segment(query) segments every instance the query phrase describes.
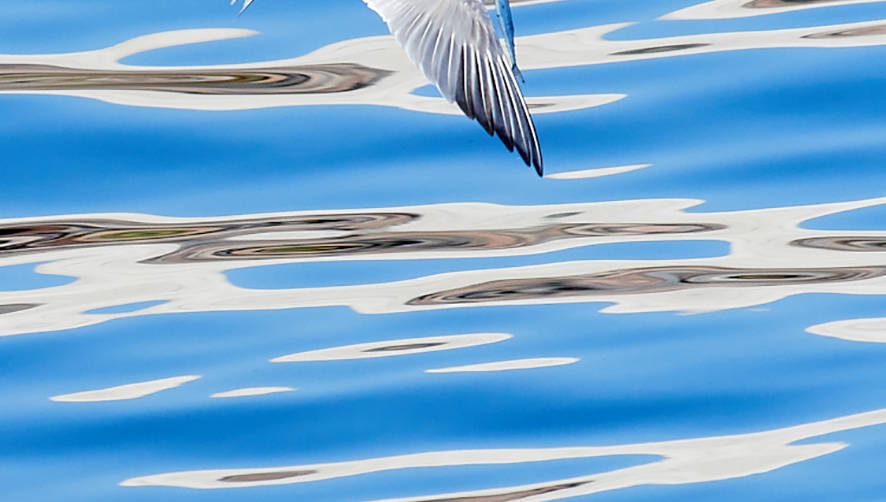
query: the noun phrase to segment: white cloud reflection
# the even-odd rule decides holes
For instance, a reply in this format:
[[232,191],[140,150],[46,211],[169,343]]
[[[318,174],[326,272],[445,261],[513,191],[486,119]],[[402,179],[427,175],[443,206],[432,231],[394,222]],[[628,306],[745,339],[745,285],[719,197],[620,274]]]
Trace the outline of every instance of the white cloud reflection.
[[474,334],[452,335],[390,340],[328,348],[297,353],[274,358],[270,362],[307,362],[362,359],[406,355],[444,350],[450,350],[495,343],[509,339],[513,335],[501,333],[478,333]]
[[257,387],[241,388],[212,394],[210,398],[230,398],[256,396],[271,394],[275,393],[288,392],[296,390],[295,388],[283,386],[269,386],[267,387]]
[[808,332],[813,334],[841,339],[849,341],[876,343],[886,343],[886,318],[869,318],[865,319],[857,319],[843,320],[820,324],[807,328]]
[[[0,55],[0,72],[12,72],[17,77],[0,85],[0,93],[64,95],[83,97],[124,105],[201,110],[236,110],[286,106],[343,105],[379,105],[431,113],[460,114],[458,108],[439,97],[418,96],[414,91],[428,85],[425,77],[411,64],[391,36],[366,37],[334,43],[302,56],[287,59],[230,65],[190,66],[141,66],[119,63],[123,58],[144,52],[176,46],[253,36],[258,33],[249,29],[215,28],[178,30],[145,35],[99,50],[62,54],[28,55]],[[621,23],[519,37],[517,43],[521,67],[526,70],[564,68],[738,50],[798,47],[832,48],[886,45],[886,19],[865,22],[784,29],[699,34],[635,40],[608,40],[606,36],[633,23]],[[607,104],[627,97],[617,91],[605,94],[582,94],[526,98],[535,113],[550,113],[584,109]],[[711,16],[727,17],[735,13],[762,13],[819,6],[788,4],[770,8],[747,8],[737,2],[716,1],[674,12],[664,18]]]
[[[41,289],[0,292],[0,336],[70,329],[133,316],[167,313],[280,309],[345,305],[361,313],[373,314],[485,306],[593,302],[609,304],[601,311],[611,313],[674,311],[695,313],[758,306],[798,294],[817,293],[880,295],[886,293],[886,270],[881,259],[886,232],[809,230],[799,224],[818,217],[883,204],[886,197],[857,201],[724,212],[685,212],[700,201],[665,199],[529,206],[460,203],[363,210],[281,213],[221,218],[170,218],[132,214],[104,214],[0,220],[7,236],[0,246],[0,266],[39,263],[36,272],[77,277],[73,283]],[[725,256],[683,259],[591,260],[559,261],[538,265],[449,272],[390,282],[322,287],[294,287],[286,289],[249,289],[230,283],[224,272],[249,267],[324,261],[484,258],[540,254],[598,244],[666,241],[674,242],[699,240],[727,241],[731,251]],[[84,313],[119,304],[122,297],[129,302],[166,302],[134,312],[90,314]],[[297,227],[304,232],[319,231],[319,239],[273,239],[274,228],[285,234]],[[262,234],[267,240],[242,240],[243,235]],[[345,230],[345,236],[327,237],[329,229]]]
[[528,448],[439,451],[330,463],[258,468],[205,470],[174,472],[132,478],[121,482],[121,486],[166,486],[201,489],[240,488],[319,481],[386,471],[453,466],[514,464],[625,455],[653,455],[660,459],[635,466],[553,481],[473,491],[391,499],[385,502],[423,502],[460,500],[487,501],[517,500],[548,501],[645,485],[676,485],[730,479],[763,473],[839,451],[848,445],[840,442],[795,443],[835,433],[886,423],[886,409],[762,432],[658,442],[604,446],[582,446],[555,448]]
[[64,402],[94,402],[136,399],[180,386],[185,383],[202,378],[197,375],[188,375],[128,384],[106,388],[60,395],[51,397],[51,401]]
[[495,372],[528,369],[533,369],[572,364],[578,362],[579,358],[567,357],[550,357],[546,358],[532,358],[490,362],[426,370],[427,373],[450,373],[473,372]]
[[544,175],[548,179],[558,179],[562,180],[581,179],[593,178],[613,175],[625,173],[647,168],[652,166],[652,164],[636,164],[634,165],[619,166],[606,168],[600,168],[581,170],[560,172]]
[[665,15],[660,19],[681,20],[724,19],[757,16],[811,9],[858,4],[882,2],[884,0],[810,0],[803,1],[789,0],[714,0],[694,5]]

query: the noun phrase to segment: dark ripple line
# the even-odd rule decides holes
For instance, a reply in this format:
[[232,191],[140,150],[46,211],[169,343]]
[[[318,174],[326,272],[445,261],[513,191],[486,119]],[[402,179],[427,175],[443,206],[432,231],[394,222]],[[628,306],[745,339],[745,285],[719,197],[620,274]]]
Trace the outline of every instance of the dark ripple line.
[[[289,218],[274,218],[220,222],[200,222],[178,225],[148,224],[117,220],[97,220],[49,222],[32,225],[14,225],[0,226],[0,256],[52,250],[139,244],[174,243],[181,247],[177,250],[145,260],[141,263],[182,263],[198,261],[273,259],[285,258],[343,257],[371,254],[399,253],[417,251],[515,249],[557,240],[587,237],[638,236],[669,234],[692,234],[725,229],[725,225],[696,223],[667,224],[659,223],[569,223],[544,225],[519,229],[496,229],[469,231],[431,231],[393,232],[384,230],[418,220],[421,215],[409,213],[355,213],[331,215],[320,214]],[[245,242],[229,238],[257,234],[293,231],[325,231],[354,232],[345,236],[316,239],[273,239]]]
[[316,474],[317,470],[298,470],[294,471],[271,471],[269,472],[233,475],[226,476],[218,479],[218,481],[225,482],[255,482],[277,480]]
[[409,213],[374,213],[328,214],[319,213],[305,216],[250,219],[215,222],[201,222],[176,225],[153,224],[120,220],[94,220],[45,222],[29,225],[13,224],[0,226],[0,256],[29,253],[59,249],[73,249],[119,245],[164,243],[186,244],[208,240],[215,241],[237,236],[268,232],[309,231],[366,231],[400,225],[419,219],[421,215]]
[[801,38],[810,39],[816,39],[839,38],[860,36],[879,35],[886,34],[886,24],[879,24],[876,25],[837,31],[832,31],[822,32],[805,35]]
[[362,352],[368,353],[383,352],[396,352],[429,348],[447,345],[447,342],[428,342],[424,343],[419,343],[403,344],[375,347],[363,350]]
[[422,251],[494,250],[522,248],[551,241],[581,237],[634,236],[665,234],[686,234],[719,230],[726,226],[713,224],[586,224],[582,223],[539,226],[525,229],[503,230],[400,232],[375,233],[371,235],[355,235],[328,239],[256,242],[246,246],[238,242],[234,248],[229,242],[196,244],[147,262],[153,263],[175,263],[216,260],[338,257]]
[[865,267],[802,268],[786,269],[766,269],[711,267],[654,267],[619,270],[570,276],[496,280],[420,296],[408,301],[406,305],[428,305],[481,303],[505,300],[526,300],[565,297],[656,293],[715,286],[746,287],[776,286],[865,280],[886,275],[886,267],[881,266]]
[[324,94],[351,91],[373,85],[393,72],[351,63],[335,63],[286,67],[219,70],[204,69],[198,70],[183,68],[179,70],[99,70],[79,69],[48,65],[0,65],[0,91],[71,90],[136,90],[208,95],[305,94]]
[[433,498],[424,499],[419,502],[510,502],[528,498],[538,495],[542,495],[559,491],[566,490],[589,484],[593,481],[577,482],[563,483],[516,491],[501,494],[487,495],[471,495],[459,497]]
[[838,251],[861,252],[882,252],[886,251],[886,237],[852,236],[841,236],[839,237],[823,237],[800,239],[790,242],[791,246],[799,247],[823,249]]
[[40,304],[0,304],[0,315],[18,312],[35,308],[40,306]]
[[685,44],[678,44],[655,46],[644,48],[628,50],[616,52],[609,54],[612,56],[637,55],[679,51],[709,46],[712,44],[706,43],[687,43]]

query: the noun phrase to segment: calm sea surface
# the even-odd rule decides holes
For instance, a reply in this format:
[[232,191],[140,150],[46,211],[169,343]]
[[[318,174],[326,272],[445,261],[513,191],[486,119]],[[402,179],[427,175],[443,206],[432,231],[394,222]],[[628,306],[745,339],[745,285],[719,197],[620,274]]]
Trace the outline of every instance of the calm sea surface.
[[513,0],[525,94],[533,110],[548,173],[543,179],[441,98],[404,56],[378,17],[358,0],[261,0],[242,16],[224,0],[36,0],[4,4],[0,17],[0,473],[4,502],[411,501],[415,502],[662,501],[886,501],[886,96],[886,3],[869,0]]

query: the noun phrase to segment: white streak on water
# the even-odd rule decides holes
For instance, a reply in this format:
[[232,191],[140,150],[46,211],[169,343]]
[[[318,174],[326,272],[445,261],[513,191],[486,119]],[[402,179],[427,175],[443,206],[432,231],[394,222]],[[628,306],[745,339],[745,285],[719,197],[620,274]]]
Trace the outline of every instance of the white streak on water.
[[189,375],[128,384],[107,388],[61,395],[51,397],[50,400],[60,402],[92,402],[136,399],[165,390],[177,387],[185,383],[202,378],[197,375]]
[[578,362],[580,358],[564,357],[553,357],[549,358],[535,358],[501,361],[492,362],[426,370],[427,373],[448,373],[471,372],[492,372],[540,368],[572,364]]
[[[253,109],[284,106],[340,105],[369,105],[392,106],[409,110],[441,114],[462,115],[457,106],[440,97],[427,97],[414,94],[414,90],[429,85],[423,75],[417,70],[391,36],[379,36],[348,40],[329,45],[303,56],[289,59],[245,64],[200,66],[141,66],[122,64],[118,60],[132,55],[157,49],[204,42],[249,37],[259,33],[252,30],[229,28],[175,30],[141,36],[104,49],[76,53],[36,55],[0,55],[0,65],[48,65],[98,71],[136,71],[243,70],[317,65],[358,63],[368,67],[390,72],[381,85],[372,85],[344,92],[299,94],[202,95],[183,92],[166,92],[148,90],[96,89],[11,90],[0,93],[62,95],[89,98],[120,105],[214,111]],[[550,113],[582,109],[603,105],[625,98],[625,94],[596,94],[528,98],[527,102],[534,113]]]
[[857,4],[882,2],[884,0],[837,0],[802,3],[794,2],[766,7],[753,6],[753,0],[714,0],[707,2],[693,5],[665,15],[660,18],[666,20],[695,20],[736,18],[757,16],[818,8]]
[[619,174],[647,168],[652,166],[652,164],[637,164],[635,165],[630,165],[613,167],[561,172],[550,174],[546,174],[544,178],[563,180],[593,178]]
[[[693,234],[671,233],[578,236],[511,248],[489,249],[441,249],[329,257],[199,261],[158,265],[142,262],[180,249],[176,243],[149,243],[100,246],[77,249],[52,249],[0,257],[0,266],[40,262],[37,272],[79,277],[74,283],[29,291],[0,292],[0,305],[29,304],[34,308],[1,314],[0,336],[68,329],[98,324],[110,320],[149,314],[218,311],[265,310],[327,306],[348,306],[361,313],[388,313],[485,305],[503,305],[593,302],[609,304],[602,312],[615,313],[672,311],[703,312],[758,306],[794,295],[810,293],[886,295],[886,277],[757,286],[727,283],[644,293],[601,292],[593,296],[580,295],[522,299],[502,298],[483,303],[409,304],[410,300],[429,294],[493,281],[606,273],[641,267],[673,266],[690,267],[729,267],[754,269],[860,267],[883,267],[882,252],[850,252],[792,245],[798,239],[856,237],[859,232],[801,229],[800,223],[818,217],[886,203],[886,197],[856,201],[726,212],[684,212],[700,200],[666,199],[530,206],[460,203],[353,211],[322,211],[324,215],[383,212],[414,213],[422,217],[396,227],[400,232],[471,231],[536,228],[553,222],[606,224],[641,223],[722,225],[722,229]],[[400,281],[370,284],[266,290],[242,288],[227,281],[224,271],[257,266],[318,261],[434,259],[533,255],[597,244],[700,239],[727,241],[731,248],[728,256],[674,260],[586,260],[526,266],[450,272]],[[45,217],[0,220],[0,224],[21,225],[88,218],[120,219],[168,225],[230,221],[230,218],[171,218],[132,214],[99,214],[64,217]],[[85,315],[87,311],[118,305],[121,297],[132,303],[163,300],[168,302],[136,312]],[[289,217],[319,214],[304,211],[260,216]],[[864,231],[869,239],[886,240],[885,231]]]
[[[105,49],[67,54],[23,55],[0,55],[0,65],[51,65],[72,69],[100,71],[245,71],[259,69],[358,63],[368,68],[387,72],[380,82],[342,92],[291,94],[246,93],[233,95],[213,95],[197,93],[123,89],[61,89],[7,90],[0,93],[62,95],[84,97],[122,105],[201,110],[235,110],[287,106],[335,105],[368,105],[389,106],[416,111],[457,115],[461,114],[457,107],[441,98],[415,95],[414,91],[429,84],[423,76],[412,64],[391,36],[378,36],[347,40],[331,44],[305,55],[289,59],[230,65],[194,66],[144,66],[126,65],[119,62],[122,57],[160,48],[256,35],[255,31],[227,28],[170,31],[142,36]],[[784,29],[701,34],[638,40],[607,40],[607,35],[633,23],[621,23],[520,37],[516,40],[521,66],[524,70],[561,68],[662,58],[677,56],[753,49],[801,47],[829,48],[886,45],[886,33],[879,29],[886,21],[882,19],[857,23]],[[526,98],[534,113],[552,113],[600,106],[625,98],[626,94],[611,93]],[[853,35],[830,36],[834,33],[849,33]]]
[[266,387],[257,387],[243,388],[222,392],[215,393],[210,396],[212,398],[229,398],[264,395],[275,393],[287,392],[296,390],[295,388],[282,386],[270,386]]
[[839,451],[849,446],[841,442],[802,444],[796,442],[839,432],[886,423],[886,409],[873,411],[790,427],[754,433],[636,444],[531,449],[527,448],[436,451],[331,463],[259,468],[204,470],[173,472],[133,478],[121,482],[121,486],[169,486],[202,489],[236,488],[309,482],[394,470],[451,466],[511,464],[625,455],[656,455],[661,459],[631,467],[555,481],[466,492],[395,499],[399,502],[426,501],[430,497],[462,497],[501,496],[534,489],[540,490],[530,499],[536,502],[554,500],[645,485],[676,485],[738,478],[767,472]]
[[477,334],[450,335],[405,339],[399,339],[365,343],[303,352],[277,357],[270,362],[299,362],[345,360],[385,357],[463,348],[494,343],[509,339],[513,335],[502,333],[475,333]]
[[869,318],[865,319],[859,319],[843,320],[820,324],[807,328],[807,332],[818,335],[842,339],[850,341],[877,343],[886,343],[886,318]]

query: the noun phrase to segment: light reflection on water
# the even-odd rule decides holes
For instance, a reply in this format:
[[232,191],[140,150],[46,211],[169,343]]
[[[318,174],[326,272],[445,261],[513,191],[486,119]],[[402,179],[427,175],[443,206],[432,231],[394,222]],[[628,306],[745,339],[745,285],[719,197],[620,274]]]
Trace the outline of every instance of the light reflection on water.
[[582,477],[558,480],[553,482],[488,490],[396,499],[414,502],[533,500],[538,501],[553,500],[649,484],[681,484],[720,480],[768,472],[782,467],[839,451],[848,445],[837,442],[819,442],[808,444],[792,444],[798,441],[822,436],[839,431],[886,423],[886,409],[787,428],[747,434],[652,443],[596,447],[572,447],[552,449],[536,449],[445,451],[327,464],[304,465],[275,468],[181,472],[134,478],[123,482],[123,486],[142,486],[159,485],[206,489],[217,488],[239,488],[262,485],[309,482],[389,470],[454,465],[489,464],[505,464],[521,462],[541,462],[569,458],[627,455],[660,456],[660,460],[636,466]]
[[662,19],[713,19],[755,16],[832,6],[871,3],[877,2],[882,0],[712,0],[687,7],[663,16]]
[[[78,277],[74,283],[24,292],[0,292],[0,304],[8,308],[0,336],[65,329],[136,315],[227,310],[277,309],[345,305],[363,314],[488,305],[605,302],[604,312],[706,312],[759,305],[803,293],[885,294],[886,270],[879,252],[875,243],[886,239],[886,233],[802,229],[802,222],[832,214],[884,204],[886,198],[850,202],[729,212],[685,212],[700,201],[678,200],[645,200],[602,203],[515,207],[470,203],[357,211],[307,212],[212,219],[164,218],[145,215],[100,215],[69,218],[43,218],[0,221],[0,255],[9,266],[38,261],[37,272]],[[442,273],[393,282],[323,287],[260,289],[238,287],[226,279],[225,271],[258,266],[282,266],[319,261],[484,258],[540,254],[598,244],[693,240],[700,238],[729,242],[731,250],[727,256],[678,260],[586,260]],[[118,306],[122,297],[128,304],[154,301],[140,310],[117,313],[97,310]]]
[[[94,489],[121,501],[159,493],[131,487],[239,488],[319,482],[328,500],[474,501],[555,500],[647,485],[681,485],[742,478],[792,467],[815,470],[815,460],[878,441],[875,426],[886,423],[881,392],[860,386],[865,407],[838,405],[767,420],[766,398],[838,390],[834,374],[851,346],[875,347],[886,340],[883,314],[833,311],[825,323],[821,315],[781,313],[788,300],[886,294],[886,230],[818,230],[806,228],[813,219],[881,206],[886,197],[729,211],[700,209],[703,199],[667,198],[509,205],[453,200],[446,203],[363,209],[290,210],[264,214],[183,218],[121,212],[0,219],[0,274],[10,285],[0,288],[0,338],[12,348],[121,329],[113,342],[129,360],[149,361],[149,371],[93,376],[87,364],[74,381],[54,380],[51,366],[42,369],[47,382],[14,409],[58,418],[55,430],[96,427],[98,439],[119,422],[126,436],[173,434],[163,446],[122,440],[121,458],[132,454],[132,466],[104,465],[99,471],[108,473]],[[209,111],[244,110],[291,106],[374,105],[456,116],[459,111],[439,98],[416,93],[427,84],[388,35],[345,39],[294,58],[229,65],[137,66],[123,59],[159,49],[256,35],[243,28],[201,28],[145,34],[99,50],[41,55],[0,55],[0,94],[81,96],[117,105]],[[728,321],[699,315],[684,321],[702,337],[713,338],[758,326],[751,318],[772,308],[804,330],[781,360],[787,380],[733,394],[711,395],[692,387],[690,399],[635,393],[607,402],[597,367],[621,374],[602,359],[642,351],[648,367],[624,370],[645,375],[665,358],[700,350],[703,342],[646,326],[656,340],[643,346],[625,336],[608,348],[590,335],[628,323],[632,315],[611,316],[586,326],[589,313],[640,314],[659,324],[657,315],[732,313]],[[759,49],[850,49],[886,45],[886,18],[861,21],[726,32],[713,23],[701,34],[614,41],[612,34],[632,23],[618,22],[523,36],[517,41],[521,68],[530,72]],[[264,351],[238,354],[222,334],[206,333],[205,354],[224,352],[223,363],[200,365],[203,353],[188,346],[127,339],[125,331],[153,319],[254,312],[270,317],[292,309],[324,311],[332,336],[303,345],[291,339],[283,351],[261,330],[236,334]],[[409,319],[431,312],[467,316],[467,310],[546,313],[554,305],[573,308],[561,319],[543,316],[527,322],[526,331],[545,331],[542,345],[514,326],[477,330],[470,323],[409,325],[386,332],[337,333],[335,307],[347,307],[364,318]],[[463,491],[456,482],[376,492],[345,484],[350,477],[391,473],[403,481],[423,469],[527,464],[544,482],[497,478]],[[871,0],[817,1],[717,0],[681,5],[660,20],[730,20],[877,2]],[[729,252],[692,257],[625,258],[613,250],[591,259],[581,253],[611,245],[674,244],[686,257],[695,242],[725,242]],[[628,95],[617,88],[611,92],[528,97],[534,114],[556,114],[621,103]],[[612,167],[567,166],[543,183],[563,185],[655,170],[654,158]],[[741,429],[727,434],[702,428],[670,429],[670,416],[714,409],[733,410]],[[680,387],[687,380],[721,382],[733,377],[728,354],[710,350],[711,366],[696,374],[663,371],[651,378]],[[309,437],[283,455],[270,453],[286,436],[327,424],[331,435],[357,446],[323,449],[323,440]],[[348,262],[362,267],[337,285],[313,285],[299,273],[319,262],[334,266]],[[565,475],[556,461],[604,459],[604,467]],[[396,427],[398,417],[417,428],[431,423],[452,433],[420,438]],[[402,441],[360,449],[367,430],[382,435],[388,426]],[[582,8],[559,0],[513,1],[521,9]],[[221,490],[272,500],[304,496],[295,491]],[[220,455],[201,434],[229,421]],[[484,438],[476,415],[478,401],[500,427]],[[653,440],[633,428],[649,412],[660,422]],[[184,365],[150,367],[151,358],[181,350]],[[752,371],[770,361],[749,348],[740,369]],[[821,436],[861,430],[862,445]],[[280,277],[272,286],[243,279],[258,271]],[[77,448],[44,449],[40,454],[78,458]],[[581,351],[565,342],[574,331],[588,336]],[[37,425],[10,426],[27,439]],[[192,490],[174,490],[171,498],[190,500]],[[591,382],[583,395],[570,386],[583,379]],[[878,365],[882,357],[873,350],[862,361]],[[608,403],[611,417],[588,413]],[[591,437],[559,435],[559,427]],[[796,383],[828,380],[821,388]],[[98,501],[88,487],[80,497]],[[198,453],[176,460],[185,448]]]
[[[433,113],[459,114],[457,107],[438,97],[421,96],[413,92],[428,84],[390,36],[346,40],[289,60],[209,67],[139,67],[119,63],[122,58],[161,48],[256,35],[253,31],[241,29],[203,29],[157,33],[132,39],[104,49],[80,53],[20,56],[0,54],[0,93],[55,94],[86,97],[124,105],[202,110],[233,110],[281,106],[359,104],[380,105]],[[798,47],[832,48],[886,45],[886,20],[802,28],[693,35],[641,40],[606,40],[606,35],[631,24],[625,23],[523,37],[519,40],[521,67],[535,70],[633,61],[666,57],[752,49]],[[626,97],[622,94],[526,97],[533,113],[555,113],[605,105]]]

